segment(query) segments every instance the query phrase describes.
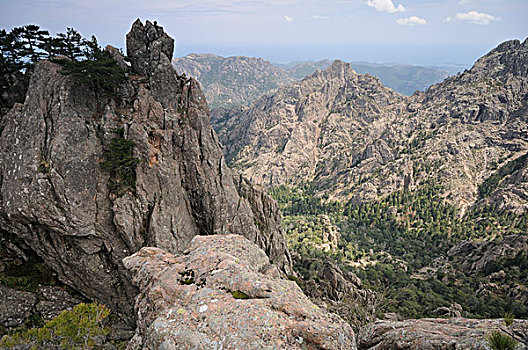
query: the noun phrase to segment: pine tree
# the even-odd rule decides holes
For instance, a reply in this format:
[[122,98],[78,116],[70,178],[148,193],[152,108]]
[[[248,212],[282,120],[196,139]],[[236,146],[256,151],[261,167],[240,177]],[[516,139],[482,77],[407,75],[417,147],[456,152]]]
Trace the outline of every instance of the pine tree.
[[31,63],[35,63],[44,57],[45,53],[42,48],[45,42],[49,36],[49,32],[45,30],[41,30],[39,26],[35,25],[27,25],[22,27],[20,33],[20,40],[22,44],[24,52],[24,56],[28,57]]
[[83,43],[83,39],[80,33],[78,33],[75,29],[68,27],[66,33],[58,33],[57,36],[58,41],[55,44],[59,54],[63,55],[74,61],[83,56],[83,51],[82,47]]

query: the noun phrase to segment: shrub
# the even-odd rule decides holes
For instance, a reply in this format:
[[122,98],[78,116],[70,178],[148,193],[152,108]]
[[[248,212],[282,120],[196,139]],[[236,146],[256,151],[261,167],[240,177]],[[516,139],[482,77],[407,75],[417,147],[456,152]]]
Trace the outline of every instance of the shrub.
[[117,195],[121,195],[127,190],[135,191],[136,173],[136,165],[141,161],[133,156],[133,150],[135,145],[133,141],[124,138],[124,129],[118,129],[114,131],[118,134],[118,137],[112,139],[104,152],[105,161],[101,162],[101,167],[110,172],[111,177],[109,185],[111,192]]
[[517,348],[518,342],[514,339],[507,335],[499,331],[495,331],[486,336],[486,340],[489,347],[493,350],[514,350]]
[[51,320],[46,322],[42,328],[35,328],[3,337],[0,343],[0,347],[5,348],[10,348],[22,345],[31,346],[31,349],[48,348],[71,349],[84,349],[91,348],[103,341],[109,331],[104,325],[104,321],[109,315],[109,310],[103,305],[95,303],[87,304],[79,304],[70,311],[64,311],[58,316]]

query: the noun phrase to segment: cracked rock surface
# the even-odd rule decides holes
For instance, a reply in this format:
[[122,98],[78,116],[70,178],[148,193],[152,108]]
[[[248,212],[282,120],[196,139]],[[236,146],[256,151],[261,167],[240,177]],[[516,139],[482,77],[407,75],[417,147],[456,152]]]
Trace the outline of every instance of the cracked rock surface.
[[[489,349],[485,340],[486,335],[505,326],[501,319],[487,320],[482,320],[459,318],[450,318],[448,319],[422,319],[399,321],[380,321],[370,324],[363,328],[358,336],[358,347],[362,350],[391,350],[410,349],[433,350],[446,350],[450,349],[461,350],[484,350]],[[513,329],[524,328],[528,326],[527,321],[515,321]]]
[[136,301],[136,309],[139,316],[136,332],[127,349],[352,349],[356,349],[354,334],[349,325],[338,317],[325,311],[314,304],[305,296],[295,282],[281,278],[276,266],[272,265],[263,250],[242,236],[235,235],[195,236],[185,254],[174,255],[157,248],[144,247],[137,253],[124,259],[125,267],[131,271],[134,281],[141,291]]

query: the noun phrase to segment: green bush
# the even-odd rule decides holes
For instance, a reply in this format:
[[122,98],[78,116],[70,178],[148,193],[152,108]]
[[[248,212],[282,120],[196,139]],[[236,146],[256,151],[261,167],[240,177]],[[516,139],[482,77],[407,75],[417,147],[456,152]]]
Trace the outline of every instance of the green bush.
[[514,350],[517,348],[518,342],[514,339],[499,331],[494,331],[487,336],[486,339],[488,346],[493,350]]
[[110,172],[111,177],[109,185],[111,192],[117,195],[121,195],[127,190],[135,191],[136,173],[136,165],[141,161],[133,156],[133,150],[135,145],[133,141],[124,138],[124,129],[117,129],[116,132],[118,136],[112,139],[104,152],[105,161],[101,162],[101,167]]
[[104,325],[104,321],[109,315],[109,310],[103,305],[95,303],[87,304],[79,304],[70,311],[64,311],[57,317],[45,323],[43,327],[39,328],[35,328],[3,337],[0,342],[0,347],[5,348],[11,348],[23,345],[30,345],[31,349],[48,348],[71,349],[89,349],[102,342],[108,333],[108,329]]

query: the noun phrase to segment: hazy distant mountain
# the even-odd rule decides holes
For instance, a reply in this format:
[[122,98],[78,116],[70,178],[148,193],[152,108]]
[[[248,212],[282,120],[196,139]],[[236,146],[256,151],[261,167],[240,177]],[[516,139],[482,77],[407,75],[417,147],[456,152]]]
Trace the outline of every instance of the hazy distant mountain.
[[[317,70],[324,70],[332,64],[332,60],[308,61],[298,61],[281,64],[277,63],[273,64],[263,59],[239,56],[223,57],[213,54],[191,54],[185,57],[173,59],[173,65],[177,71],[193,77],[200,81],[204,89],[208,101],[211,108],[224,107],[232,107],[238,105],[248,105],[257,98],[264,94],[313,74]],[[382,83],[395,91],[409,96],[417,90],[423,90],[457,72],[460,68],[446,67],[432,67],[397,64],[393,65],[386,65],[367,62],[354,62],[350,64],[356,72],[363,74],[370,74],[379,78]]]
[[295,80],[285,70],[275,67],[269,62],[261,58],[254,58],[239,56],[223,57],[212,54],[191,54],[184,57],[173,59],[173,66],[179,74],[183,73],[196,79],[201,83],[210,108],[223,107],[230,107],[238,105],[247,105],[263,94],[289,84]]
[[[435,67],[429,66],[418,66],[402,64],[381,64],[369,62],[351,62],[351,66],[357,73],[364,74],[370,74],[379,78],[384,85],[391,88],[395,91],[407,95],[412,95],[416,90],[423,91],[432,85],[442,81],[449,76],[457,73],[463,69],[463,67],[455,66],[450,67],[446,66]],[[299,80],[311,74],[318,69],[323,70],[327,68],[332,64],[332,60],[323,60],[319,61],[310,61],[302,62],[298,61],[284,64],[275,64],[276,66],[287,70],[292,77]]]

